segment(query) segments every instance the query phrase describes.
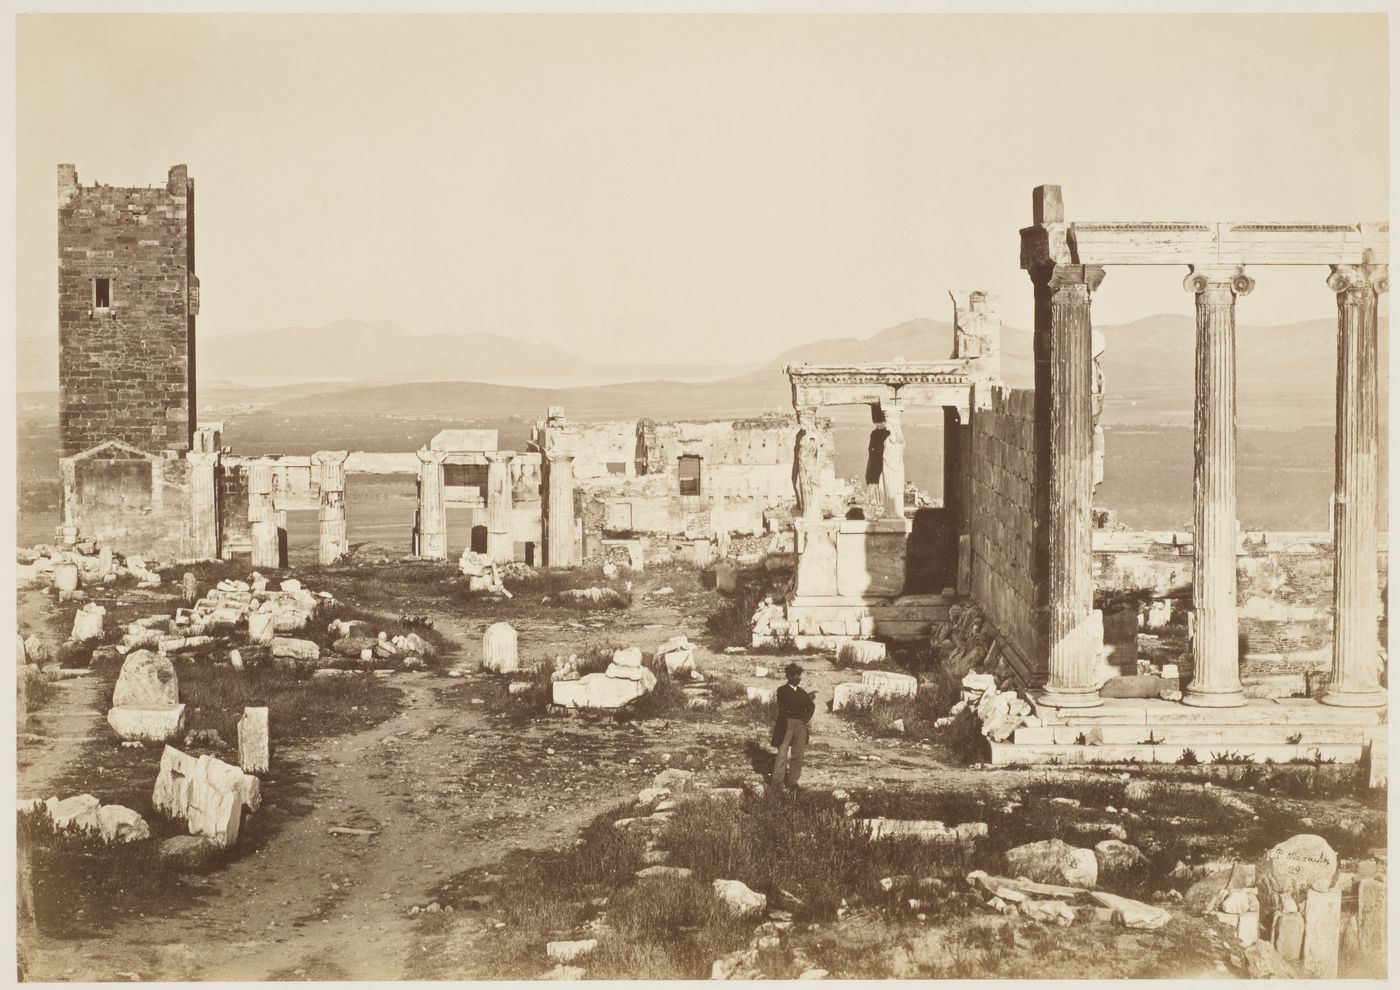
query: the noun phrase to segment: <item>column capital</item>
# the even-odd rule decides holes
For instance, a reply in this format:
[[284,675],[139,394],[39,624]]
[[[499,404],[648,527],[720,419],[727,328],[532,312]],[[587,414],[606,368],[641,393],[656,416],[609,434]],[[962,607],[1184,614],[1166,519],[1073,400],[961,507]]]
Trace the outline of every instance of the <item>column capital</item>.
[[215,450],[191,450],[186,452],[185,459],[192,465],[207,467],[215,466],[219,461],[221,455],[219,451]]
[[1327,286],[1337,293],[1370,287],[1379,293],[1388,291],[1388,265],[1380,264],[1365,264],[1361,265],[1332,265],[1327,279]]
[[903,399],[896,397],[887,398],[881,399],[878,405],[882,418],[888,419],[892,416],[897,419],[902,415],[906,408],[906,405]]
[[420,462],[424,464],[434,463],[443,464],[448,454],[446,450],[437,450],[427,447],[423,447],[416,451],[415,453]]
[[1026,267],[1028,273],[1034,285],[1047,287],[1054,291],[1082,286],[1091,293],[1097,290],[1106,275],[1103,265],[1064,264],[1049,262]]
[[348,451],[343,450],[339,451],[319,451],[312,455],[312,460],[319,464],[343,464],[348,458]]
[[1254,289],[1255,281],[1245,273],[1243,266],[1229,266],[1189,265],[1190,271],[1183,282],[1183,288],[1190,293],[1199,295],[1211,289],[1227,288],[1237,296],[1247,295]]
[[504,463],[508,464],[514,457],[514,451],[509,451],[495,450],[493,451],[485,451],[484,455],[489,463]]
[[799,428],[806,430],[814,429],[817,423],[818,407],[814,405],[812,406],[795,406],[794,409]]

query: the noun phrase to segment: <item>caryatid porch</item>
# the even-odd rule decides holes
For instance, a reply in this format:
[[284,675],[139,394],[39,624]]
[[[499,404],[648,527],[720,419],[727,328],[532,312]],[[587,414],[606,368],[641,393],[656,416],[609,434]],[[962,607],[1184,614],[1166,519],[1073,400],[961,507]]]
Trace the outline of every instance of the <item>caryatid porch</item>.
[[[952,293],[956,315],[953,356],[949,361],[843,365],[804,365],[787,367],[798,424],[793,472],[797,509],[794,519],[796,563],[794,582],[775,635],[790,635],[801,645],[832,644],[859,637],[917,638],[947,614],[948,605],[966,593],[966,539],[969,517],[970,414],[977,403],[988,401],[989,387],[1000,381],[1000,322],[994,297],[980,291]],[[878,486],[879,499],[872,518],[838,518],[840,507],[832,505],[822,478],[831,477],[832,452],[824,449],[816,423],[822,406],[861,405],[870,407],[873,424],[867,481]],[[905,505],[906,478],[904,421],[907,410],[923,406],[944,409],[944,498],[942,510],[922,510],[927,515],[942,515],[940,530],[953,536],[939,544],[920,536],[921,519],[911,519]],[[910,550],[923,551],[925,570],[936,576],[936,587],[915,587]]]
[[1096,658],[1091,636],[1094,587],[1091,578],[1091,297],[1112,265],[1180,265],[1196,306],[1195,505],[1193,584],[1195,672],[1182,701],[1198,707],[1239,707],[1247,703],[1240,683],[1236,597],[1235,409],[1235,303],[1254,288],[1246,266],[1279,265],[1326,267],[1325,282],[1339,301],[1334,532],[1334,653],[1332,683],[1320,701],[1334,706],[1383,706],[1386,694],[1379,681],[1377,560],[1378,450],[1376,341],[1378,296],[1387,289],[1388,224],[1066,222],[1059,187],[1041,186],[1033,194],[1033,225],[1021,231],[1021,263],[1035,286],[1036,457],[1041,496],[1035,522],[1043,531],[1039,544],[1042,705],[1059,709],[1101,705],[1095,680]]

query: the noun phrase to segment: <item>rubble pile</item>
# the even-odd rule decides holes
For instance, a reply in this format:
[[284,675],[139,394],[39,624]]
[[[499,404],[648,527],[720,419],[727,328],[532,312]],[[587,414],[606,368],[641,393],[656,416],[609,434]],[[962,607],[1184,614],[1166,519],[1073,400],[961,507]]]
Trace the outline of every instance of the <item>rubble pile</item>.
[[144,818],[133,810],[120,805],[102,805],[97,798],[89,794],[83,794],[60,800],[56,797],[41,799],[21,799],[18,804],[20,814],[31,814],[43,811],[54,832],[69,832],[96,835],[105,843],[116,844],[144,840],[150,837],[149,827]]
[[504,585],[500,567],[488,554],[474,553],[469,549],[464,551],[459,561],[459,569],[468,581],[468,590],[474,592],[483,592],[493,595],[509,598],[513,597]]
[[642,663],[642,651],[636,647],[616,651],[606,671],[580,676],[575,666],[566,665],[552,674],[552,700],[554,704],[568,708],[591,708],[616,709],[651,692],[657,685],[656,675]]
[[1355,872],[1338,871],[1338,855],[1321,836],[1300,833],[1272,847],[1257,863],[1216,863],[1185,892],[1184,905],[1231,931],[1245,949],[1251,977],[1336,979],[1342,961],[1377,964],[1383,961],[1386,943],[1386,883],[1382,866],[1372,859],[1361,863]]
[[140,587],[157,587],[162,579],[142,558],[135,556],[120,556],[107,546],[100,546],[92,541],[84,541],[69,547],[60,548],[45,544],[17,551],[17,586],[48,585],[62,601],[81,600],[87,596],[83,586],[115,583],[123,577],[134,578]]
[[193,757],[166,745],[152,795],[152,803],[157,810],[186,822],[190,835],[206,839],[219,849],[226,849],[237,842],[244,809],[254,813],[261,804],[260,782],[258,778],[209,755]]
[[850,682],[838,683],[833,690],[832,712],[836,712],[849,707],[859,707],[879,698],[914,698],[918,689],[918,680],[914,675],[885,671],[863,671],[861,682]]

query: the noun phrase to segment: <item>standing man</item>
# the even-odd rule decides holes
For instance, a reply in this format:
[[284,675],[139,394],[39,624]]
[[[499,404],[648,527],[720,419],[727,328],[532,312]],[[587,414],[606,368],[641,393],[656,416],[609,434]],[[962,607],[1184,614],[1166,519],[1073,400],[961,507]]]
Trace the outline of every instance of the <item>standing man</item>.
[[788,682],[776,690],[777,713],[771,741],[778,747],[770,783],[776,788],[797,787],[809,734],[808,724],[815,711],[814,695],[798,686],[803,673],[802,669],[796,662],[786,665],[785,674]]

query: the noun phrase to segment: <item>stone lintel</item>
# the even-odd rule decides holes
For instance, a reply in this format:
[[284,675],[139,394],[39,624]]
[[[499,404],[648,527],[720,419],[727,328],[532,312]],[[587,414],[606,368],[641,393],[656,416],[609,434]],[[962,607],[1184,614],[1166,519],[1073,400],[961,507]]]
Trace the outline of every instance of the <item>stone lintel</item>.
[[[1388,223],[1331,224],[1283,222],[1089,221],[1066,224],[1067,250],[1075,263],[1101,265],[1168,265],[1191,264],[1218,266],[1259,265],[1321,265],[1386,263],[1388,259]],[[1028,233],[1022,232],[1024,268]]]

